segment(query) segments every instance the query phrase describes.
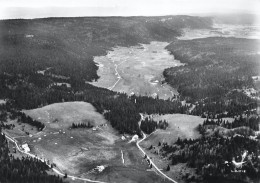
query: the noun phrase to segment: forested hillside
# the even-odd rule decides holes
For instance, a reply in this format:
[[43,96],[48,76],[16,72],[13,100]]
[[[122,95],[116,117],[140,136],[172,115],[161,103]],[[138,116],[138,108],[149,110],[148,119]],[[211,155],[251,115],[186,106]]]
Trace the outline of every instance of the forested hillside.
[[[184,112],[185,110],[178,101],[174,102],[144,97],[138,97],[134,96],[130,99],[126,95],[113,92],[106,89],[97,88],[85,82],[90,81],[98,78],[96,71],[97,67],[93,61],[93,56],[102,55],[115,46],[125,46],[136,45],[140,43],[147,43],[151,41],[174,41],[181,33],[181,28],[187,27],[194,28],[210,28],[212,24],[211,18],[205,18],[186,16],[168,16],[164,17],[113,17],[101,18],[97,17],[87,18],[54,18],[27,20],[6,20],[0,21],[0,98],[9,99],[8,105],[12,106],[16,110],[35,108],[58,102],[79,100],[89,102],[95,106],[100,113],[106,111],[105,116],[115,128],[121,132],[134,133],[139,133],[139,128],[137,123],[140,118],[139,112],[150,113],[165,113]],[[70,85],[57,86],[55,83],[66,83]]]
[[231,117],[244,111],[256,108],[257,104],[256,100],[253,99],[244,93],[245,90],[251,88],[255,88],[252,76],[259,75],[260,66],[259,61],[260,57],[257,53],[260,42],[257,40],[233,38],[229,38],[213,37],[214,38],[209,38],[189,40],[180,40],[172,42],[167,48],[175,57],[177,59],[186,64],[185,66],[170,68],[164,71],[165,80],[172,86],[178,89],[178,91],[185,100],[195,103],[200,101],[203,105],[197,105],[197,109],[194,110],[194,114],[204,111],[208,111],[216,114],[217,113],[227,112]]
[[[196,181],[201,181],[213,183],[222,182],[258,182],[260,177],[259,176],[259,172],[260,164],[258,156],[259,156],[259,142],[248,138],[245,138],[241,136],[237,136],[229,138],[221,136],[217,133],[213,135],[208,137],[204,137],[196,140],[178,140],[173,146],[169,146],[166,144],[163,145],[162,149],[166,154],[171,153],[170,159],[172,160],[172,164],[182,163],[186,163],[190,167],[196,168],[197,172],[201,177],[201,180]],[[240,162],[245,161],[244,165],[240,167],[236,167],[232,162]],[[247,157],[240,157],[246,152]]]
[[[210,18],[206,18],[183,16],[170,16],[168,17],[130,17],[124,18],[120,17],[94,18],[53,18],[26,20],[4,20],[0,21],[0,74],[23,74],[29,76],[37,71],[46,69],[53,74],[90,81],[98,78],[96,73],[97,67],[93,61],[93,56],[103,55],[114,46],[125,46],[136,45],[139,43],[147,43],[151,41],[165,41],[169,42],[173,40],[181,33],[180,29],[185,27],[198,28],[210,28],[212,23]],[[163,19],[167,19],[167,21],[160,21]]]
[[[191,114],[198,115],[207,118],[202,125],[198,125],[198,130],[201,134],[202,138],[191,140],[186,139],[182,140],[180,139],[173,145],[164,144],[161,150],[164,155],[169,157],[173,165],[180,163],[187,163],[188,167],[196,168],[196,173],[199,177],[182,177],[188,181],[217,182],[259,182],[259,140],[255,139],[260,123],[257,111],[259,100],[259,91],[257,91],[256,83],[252,77],[259,75],[260,67],[259,61],[260,57],[258,50],[260,44],[259,40],[234,38],[215,37],[189,40],[180,40],[172,42],[167,48],[176,58],[185,64],[185,66],[169,68],[164,71],[165,81],[177,89],[180,94],[180,98],[194,104]],[[222,119],[224,117],[230,117],[234,118],[233,122]]]

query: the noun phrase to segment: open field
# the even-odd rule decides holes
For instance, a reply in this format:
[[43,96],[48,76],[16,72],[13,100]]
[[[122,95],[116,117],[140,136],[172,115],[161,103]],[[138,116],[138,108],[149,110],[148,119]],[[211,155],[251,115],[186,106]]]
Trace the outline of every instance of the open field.
[[[171,161],[168,160],[167,157],[162,157],[159,151],[159,149],[162,147],[158,146],[159,142],[162,143],[166,142],[170,145],[177,141],[178,137],[182,139],[195,139],[200,137],[199,133],[196,129],[200,123],[201,125],[205,119],[198,116],[189,115],[183,114],[168,114],[164,115],[150,115],[151,118],[156,121],[165,120],[167,121],[169,125],[166,130],[157,129],[155,132],[150,135],[142,142],[140,144],[147,154],[160,169],[165,170],[168,164],[170,167],[170,171],[164,171],[166,175],[174,179],[179,183],[185,183],[183,176],[189,175],[190,176],[196,176],[196,172],[194,168],[190,168],[186,166],[186,163],[180,163],[175,165],[171,165]],[[222,119],[231,122],[234,120],[231,118],[224,118]],[[153,148],[150,150],[147,149],[153,144]]]
[[[165,120],[167,121],[169,125],[166,130],[157,129],[156,131],[149,136],[146,140],[141,143],[142,146],[147,148],[151,145],[158,145],[159,141],[160,143],[166,142],[170,145],[177,141],[178,137],[182,139],[195,139],[200,137],[200,135],[196,128],[197,128],[199,124],[202,124],[205,119],[198,116],[189,115],[183,114],[168,114],[164,115],[150,115],[154,121],[161,121]],[[231,122],[235,119],[232,118],[224,118],[222,119]]]
[[[173,144],[179,137],[183,139],[188,138],[197,138],[201,135],[195,129],[199,124],[203,123],[204,119],[200,117],[196,116],[189,115],[183,114],[169,114],[165,115],[150,115],[154,121],[166,120],[169,125],[166,130],[162,130],[158,129],[140,144],[143,148],[149,157],[151,157],[155,164],[161,169],[165,170],[168,164],[169,164],[171,168],[169,172],[165,172],[168,176],[176,180],[181,183],[186,181],[183,181],[182,176],[187,173],[194,174],[194,169],[187,168],[185,164],[180,164],[172,166],[170,161],[164,158],[161,158],[161,156],[154,152],[158,152],[158,143],[161,142],[161,143],[166,142],[169,144]],[[151,150],[147,150],[152,145],[155,147]]]
[[134,46],[129,48],[125,47],[116,47],[111,51],[109,51],[107,55],[95,57],[94,61],[98,63],[99,67],[98,74],[100,77],[97,82],[92,82],[95,86],[104,87],[115,91],[124,92],[128,94],[145,95],[150,96],[154,96],[158,95],[160,99],[161,98],[167,99],[177,93],[174,89],[165,84],[162,84],[163,78],[162,73],[165,68],[179,66],[183,64],[176,60],[174,58],[168,51],[163,48],[169,44],[165,42],[152,42],[149,44],[142,44],[138,46]]
[[101,125],[106,123],[106,121],[102,115],[96,112],[95,108],[90,104],[83,102],[67,102],[65,103],[58,103],[49,105],[41,108],[25,111],[25,113],[35,119],[44,123],[47,123],[49,128],[67,128],[71,126],[73,122],[74,123],[78,124],[79,123],[86,123],[90,122],[93,126],[96,126]]
[[195,128],[200,124],[203,123],[204,119],[198,116],[195,116],[183,114],[168,114],[164,115],[151,115],[152,119],[156,121],[165,120],[167,121],[169,125],[166,130],[161,130],[159,129],[147,138],[142,144],[143,146],[148,147],[152,144],[156,145],[160,142],[166,142],[170,144],[174,143],[178,138],[179,137],[184,139],[185,138],[193,138],[191,139],[197,138],[200,136],[198,132]]
[[[119,135],[99,113],[95,112],[95,108],[90,104],[82,102],[70,102],[66,103],[59,103],[32,110],[24,111],[33,118],[45,123],[46,127],[42,132],[34,133],[32,137],[26,136],[19,137],[19,134],[12,130],[7,131],[10,136],[16,136],[19,144],[28,143],[32,153],[42,158],[50,161],[50,163],[55,163],[60,171],[67,174],[106,182],[125,182],[129,183],[142,182],[162,182],[163,178],[157,175],[153,170],[147,172],[148,164],[144,159],[142,154],[137,148],[135,143],[128,143],[128,139],[122,141]],[[70,129],[71,122],[83,122],[88,120],[92,120],[96,130],[92,129]],[[103,166],[104,170],[99,172],[96,168],[99,166]]]

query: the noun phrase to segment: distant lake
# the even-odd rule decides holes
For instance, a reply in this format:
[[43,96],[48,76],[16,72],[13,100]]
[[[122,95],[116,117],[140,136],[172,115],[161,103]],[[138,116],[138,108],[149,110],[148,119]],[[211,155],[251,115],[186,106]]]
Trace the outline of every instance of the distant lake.
[[213,29],[183,29],[183,36],[179,37],[179,39],[186,40],[199,38],[214,37],[232,37],[241,38],[256,39],[260,39],[260,25],[249,26],[247,25],[240,25],[220,24],[214,24]]

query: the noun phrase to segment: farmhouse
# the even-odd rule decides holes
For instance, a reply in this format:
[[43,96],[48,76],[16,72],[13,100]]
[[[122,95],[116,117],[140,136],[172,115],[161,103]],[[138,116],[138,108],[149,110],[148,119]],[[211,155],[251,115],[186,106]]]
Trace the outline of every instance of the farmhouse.
[[25,152],[30,152],[30,149],[27,143],[25,144],[23,144],[22,147]]

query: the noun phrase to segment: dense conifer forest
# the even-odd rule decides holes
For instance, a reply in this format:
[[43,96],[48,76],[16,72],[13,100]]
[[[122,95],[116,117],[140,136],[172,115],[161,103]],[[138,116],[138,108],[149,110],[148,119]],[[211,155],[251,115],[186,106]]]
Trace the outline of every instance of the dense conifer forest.
[[[171,160],[173,165],[180,163],[187,163],[188,167],[196,168],[196,172],[200,177],[184,177],[187,181],[217,182],[259,182],[260,177],[259,142],[255,137],[257,131],[259,131],[259,115],[257,111],[259,91],[257,93],[257,87],[252,77],[259,75],[259,54],[257,54],[257,47],[260,41],[256,40],[233,38],[226,38],[215,37],[189,40],[179,40],[172,43],[166,47],[176,58],[186,65],[179,67],[169,68],[164,71],[165,81],[177,89],[182,99],[190,103],[194,104],[194,108],[189,114],[197,115],[206,118],[203,124],[199,125],[197,130],[202,134],[201,138],[193,140],[184,139],[184,140],[179,139],[174,145],[163,144],[161,152]],[[228,121],[223,118],[230,117],[235,121]],[[248,92],[249,90],[254,92]]]
[[80,128],[91,128],[94,126],[90,124],[90,122],[86,123],[77,123],[79,124],[75,123],[77,124],[73,123],[72,124],[71,128],[73,129]]
[[211,120],[207,118],[203,123],[202,126],[213,125],[220,126],[229,129],[231,129],[239,127],[248,127],[255,131],[259,131],[259,127],[260,121],[259,116],[255,117],[251,116],[252,117],[245,117],[239,116],[235,118],[234,121],[230,122],[228,120],[224,120],[219,118],[216,120]]
[[[165,17],[98,17],[86,18],[88,17],[66,18],[53,18],[26,20],[0,20],[0,41],[1,45],[0,50],[0,74],[12,75],[19,74],[35,81],[40,78],[35,77],[35,72],[48,70],[48,74],[54,76],[64,76],[68,78],[90,81],[98,78],[96,71],[98,68],[93,61],[93,56],[103,55],[114,46],[127,46],[136,45],[140,43],[148,43],[151,41],[171,41],[181,34],[180,28],[184,28],[188,26],[192,28],[210,28],[213,21],[209,18],[186,16],[167,16]],[[161,20],[163,18],[171,18],[166,25]],[[43,83],[37,83],[40,85],[47,84],[47,82]]]
[[163,120],[158,121],[160,122],[154,121],[154,120],[147,117],[143,120],[141,120],[140,129],[146,133],[146,134],[150,134],[157,129],[163,129],[165,130],[168,126],[168,124],[166,120],[161,121]]
[[[165,81],[174,87],[177,88],[182,98],[192,103],[196,103],[196,107],[192,113],[198,115],[204,113],[208,115],[222,114],[222,117],[227,116],[231,117],[256,108],[257,104],[257,101],[245,94],[244,90],[250,88],[256,88],[252,76],[258,75],[260,66],[259,61],[260,57],[257,53],[259,42],[258,40],[254,40],[238,38],[231,38],[211,37],[213,38],[208,38],[188,40],[181,40],[175,41],[166,47],[174,56],[178,60],[186,64],[185,66],[169,68],[164,71]],[[255,96],[256,92],[250,95]]]
[[[173,165],[180,163],[187,163],[188,167],[196,168],[197,172],[200,176],[200,181],[204,180],[206,182],[228,182],[228,180],[233,181],[242,182],[246,182],[248,176],[253,182],[258,182],[260,177],[259,170],[260,169],[259,152],[260,145],[258,141],[241,136],[229,137],[224,137],[217,133],[213,135],[209,136],[203,136],[202,138],[194,140],[183,140],[179,139],[174,145],[163,144],[162,150],[165,155],[171,154],[169,155]],[[237,167],[230,162],[234,161],[239,163],[240,161],[245,162],[243,166]],[[244,160],[241,156],[245,153],[247,153],[247,156]]]

